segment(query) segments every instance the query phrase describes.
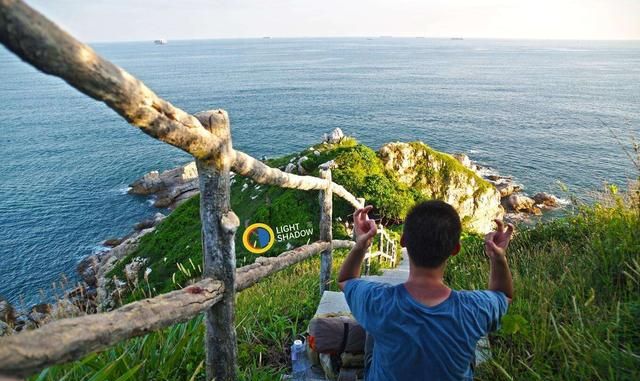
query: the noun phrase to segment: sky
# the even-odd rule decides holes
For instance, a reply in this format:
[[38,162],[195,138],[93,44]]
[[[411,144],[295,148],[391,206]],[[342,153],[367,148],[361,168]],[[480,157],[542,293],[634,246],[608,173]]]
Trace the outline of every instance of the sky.
[[26,0],[31,5],[80,39],[88,42],[152,40],[162,38],[171,40],[196,39],[274,37],[326,37],[357,36],[438,37],[595,40],[626,39],[640,40],[640,0],[296,0],[51,0]]

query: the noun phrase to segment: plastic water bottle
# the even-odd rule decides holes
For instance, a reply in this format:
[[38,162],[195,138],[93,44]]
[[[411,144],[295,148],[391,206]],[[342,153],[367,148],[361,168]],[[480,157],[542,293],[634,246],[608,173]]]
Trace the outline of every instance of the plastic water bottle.
[[293,381],[306,381],[308,372],[310,366],[308,358],[306,354],[306,348],[304,342],[301,340],[295,340],[291,348],[291,354],[293,373]]

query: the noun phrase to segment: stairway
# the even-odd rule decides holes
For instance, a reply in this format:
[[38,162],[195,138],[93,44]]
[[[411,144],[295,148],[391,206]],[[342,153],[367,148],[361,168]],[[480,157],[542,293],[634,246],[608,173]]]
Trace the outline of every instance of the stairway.
[[388,269],[384,269],[382,275],[374,275],[362,276],[361,279],[376,282],[384,283],[388,283],[392,285],[396,285],[404,282],[408,279],[409,271],[409,260],[407,256],[406,249],[402,247],[401,255],[402,253],[402,258],[399,264],[394,268]]

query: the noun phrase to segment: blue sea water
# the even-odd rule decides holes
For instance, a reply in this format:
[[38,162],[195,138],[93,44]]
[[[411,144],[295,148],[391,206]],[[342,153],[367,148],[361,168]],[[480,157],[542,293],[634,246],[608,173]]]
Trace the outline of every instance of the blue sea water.
[[[422,140],[440,151],[466,152],[475,160],[512,175],[530,191],[558,192],[557,181],[565,182],[580,197],[608,182],[622,184],[635,175],[631,164],[613,135],[629,146],[629,136],[640,136],[640,42],[615,42],[403,39],[395,38],[348,38],[340,39],[282,39],[175,41],[161,47],[148,42],[100,44],[92,45],[101,54],[135,75],[161,96],[189,112],[222,107],[230,113],[234,147],[256,156],[275,156],[306,148],[336,127],[376,148],[388,141]],[[134,223],[156,212],[144,198],[126,195],[127,184],[150,170],[165,170],[190,160],[185,153],[142,134],[105,106],[77,92],[61,80],[44,75],[0,47],[0,294],[21,305],[39,301],[38,289],[49,290],[64,274],[73,282],[77,262],[97,248],[103,239],[127,234]]]

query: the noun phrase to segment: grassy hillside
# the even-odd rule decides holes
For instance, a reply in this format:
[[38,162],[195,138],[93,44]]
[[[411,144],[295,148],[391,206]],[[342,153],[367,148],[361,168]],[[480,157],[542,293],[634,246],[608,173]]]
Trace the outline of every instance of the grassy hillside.
[[[640,207],[638,202],[610,192],[602,203],[579,207],[573,215],[519,232],[510,249],[509,258],[515,282],[516,297],[498,332],[492,335],[493,358],[479,367],[476,373],[478,380],[640,380],[640,243]],[[295,336],[304,330],[318,301],[318,259],[314,258],[271,277],[238,296],[237,326],[240,350],[241,380],[274,380],[287,368],[287,348]],[[101,354],[89,356],[83,361],[49,369],[33,379],[48,380],[85,380],[102,375],[111,380],[204,380],[201,319],[197,318],[190,322],[123,343]],[[475,289],[484,288],[487,282],[488,268],[479,236],[465,235],[463,253],[451,259],[446,279],[453,288]],[[343,254],[337,254],[337,263],[341,261]]]
[[[307,150],[267,161],[270,166],[284,168],[290,162],[297,163],[298,157],[308,157],[301,165],[311,175],[318,175],[318,165],[333,159],[338,166],[332,171],[333,181],[375,206],[374,215],[386,223],[401,221],[411,206],[427,197],[415,187],[410,187],[399,181],[395,173],[384,168],[383,163],[377,152],[351,138],[346,138],[337,144],[319,144]],[[143,237],[137,250],[122,260],[107,277],[124,279],[123,267],[136,257],[146,258],[151,272],[148,276],[149,290],[153,295],[184,286],[189,280],[200,276],[202,259],[201,252],[199,209],[199,197],[194,197],[183,204],[174,211],[157,227],[156,231]],[[237,265],[242,266],[253,262],[257,256],[247,251],[242,245],[242,234],[245,227],[255,222],[266,223],[273,228],[294,223],[314,229],[311,236],[276,243],[265,255],[276,255],[292,247],[296,247],[318,239],[319,213],[318,191],[303,191],[256,184],[251,180],[238,176],[231,181],[231,207],[240,218],[241,224],[236,236]],[[477,178],[477,183],[484,186],[491,186],[450,156],[433,150],[424,143],[411,143],[429,152],[430,158],[436,158],[444,163],[440,171],[429,170],[433,185],[438,187],[454,172]],[[344,221],[348,220],[353,211],[353,207],[340,198],[334,197],[333,230],[335,239],[348,239]],[[133,295],[137,298],[143,295]]]
[[[510,248],[509,259],[515,283],[515,299],[498,332],[491,335],[493,358],[476,369],[478,380],[636,380],[640,378],[640,194],[638,187],[623,195],[613,186],[595,204],[577,206],[571,215],[518,231]],[[236,321],[239,343],[240,380],[275,380],[288,369],[288,348],[295,337],[304,332],[319,300],[318,289],[319,259],[313,258],[266,279],[238,295]],[[122,343],[102,353],[91,355],[81,361],[45,370],[32,380],[204,380],[203,324],[200,317],[156,333]],[[376,152],[350,139],[338,145],[312,147],[320,152],[318,156],[305,152],[273,160],[268,164],[280,167],[306,153],[309,159],[302,164],[309,173],[317,174],[317,165],[331,159],[340,165],[333,173],[334,179],[358,196],[363,195],[377,206],[376,215],[389,221],[402,217],[407,208],[422,197],[402,184],[382,166]],[[138,249],[124,263],[136,256],[149,257],[152,271],[128,299],[134,299],[179,287],[200,274],[201,253],[198,199],[194,198],[178,208],[151,234],[144,237]],[[317,228],[318,203],[317,192],[302,192],[255,185],[243,178],[232,183],[232,206],[244,224],[259,221],[274,225],[295,222],[309,222]],[[446,280],[451,287],[458,289],[484,289],[488,283],[488,265],[479,236],[464,233],[462,253],[450,259]],[[337,218],[346,219],[352,208],[335,199],[334,230],[337,237],[345,236],[345,228]],[[238,266],[253,261],[255,256],[246,252],[238,240]],[[345,251],[335,253],[335,268],[341,264]],[[274,256],[286,248],[280,244],[266,254]],[[122,278],[122,265],[111,274]],[[395,225],[392,230],[400,231],[401,225]]]

